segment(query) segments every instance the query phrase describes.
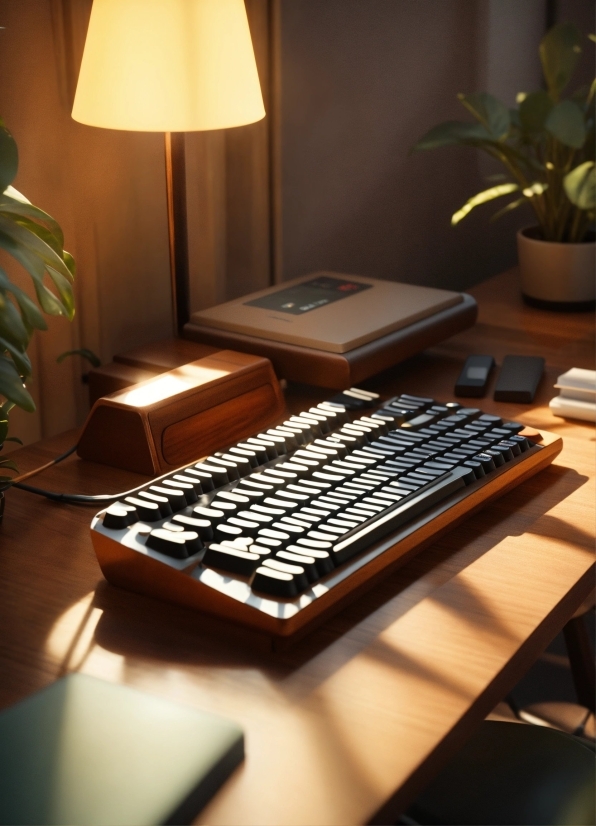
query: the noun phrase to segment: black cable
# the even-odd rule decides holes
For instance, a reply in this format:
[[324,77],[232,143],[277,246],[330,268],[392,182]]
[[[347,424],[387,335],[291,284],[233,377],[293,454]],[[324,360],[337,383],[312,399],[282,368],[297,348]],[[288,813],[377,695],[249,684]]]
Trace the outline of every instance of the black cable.
[[137,488],[132,489],[128,491],[112,495],[106,494],[93,496],[76,494],[60,493],[39,488],[22,483],[15,483],[11,486],[28,492],[43,496],[53,501],[65,502],[70,504],[89,505],[100,503],[107,503],[116,501],[135,492]]
[[[10,486],[38,495],[43,496],[53,501],[66,502],[64,503],[83,505],[94,505],[116,501],[131,494],[137,490],[138,486],[128,491],[116,494],[85,495],[77,494],[60,493],[40,488],[26,484],[22,482],[15,482]],[[59,463],[73,454],[79,445],[75,445],[46,465],[43,469]]]

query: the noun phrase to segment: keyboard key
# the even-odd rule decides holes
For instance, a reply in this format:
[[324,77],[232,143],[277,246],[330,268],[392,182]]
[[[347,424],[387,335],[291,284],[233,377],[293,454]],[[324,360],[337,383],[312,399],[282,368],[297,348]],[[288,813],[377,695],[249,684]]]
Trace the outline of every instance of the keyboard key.
[[[147,490],[138,491],[138,498],[151,502],[157,505],[159,509],[160,518],[165,518],[170,516],[173,514],[173,510],[167,497]],[[127,497],[127,502],[133,504]]]
[[281,573],[287,573],[292,575],[298,591],[306,590],[309,584],[305,569],[301,566],[280,561],[276,559],[267,558],[263,563],[263,566]]
[[201,550],[203,546],[197,532],[187,531],[175,532],[162,528],[156,528],[147,536],[146,543],[147,547],[173,558],[180,559],[185,559]]
[[258,554],[233,548],[228,545],[224,546],[216,543],[212,543],[203,556],[202,564],[206,567],[214,568],[246,577],[250,577],[258,568],[262,560],[260,555]]
[[114,530],[119,530],[124,529],[138,520],[139,518],[136,507],[131,504],[117,503],[109,506],[105,512],[103,519],[103,523],[104,527]]
[[323,576],[334,571],[334,565],[329,551],[317,549],[306,545],[289,545],[286,549],[286,553],[294,553],[298,555],[303,555],[314,560],[319,576]]
[[137,497],[129,496],[124,499],[126,504],[133,506],[136,510],[140,519],[144,522],[155,522],[162,518],[161,515],[158,503],[153,502]]
[[195,486],[189,482],[183,482],[175,478],[171,479],[166,479],[161,481],[161,486],[165,488],[171,487],[182,491],[184,495],[186,505],[191,505],[198,502],[198,495]]
[[275,559],[283,563],[287,563],[296,565],[304,569],[309,584],[310,583],[316,582],[320,577],[315,560],[314,558],[288,551],[288,550],[276,552]]
[[211,478],[215,488],[220,487],[230,482],[234,477],[228,475],[228,469],[222,465],[213,464],[206,462],[195,465],[194,469],[200,473],[207,473]]
[[211,522],[207,519],[201,519],[180,514],[177,514],[172,517],[172,522],[182,525],[186,529],[196,531],[203,542],[211,541],[213,538],[213,528]]
[[262,566],[257,568],[252,580],[251,585],[252,590],[256,592],[280,598],[289,598],[296,597],[298,593],[298,589],[292,574],[283,572]]

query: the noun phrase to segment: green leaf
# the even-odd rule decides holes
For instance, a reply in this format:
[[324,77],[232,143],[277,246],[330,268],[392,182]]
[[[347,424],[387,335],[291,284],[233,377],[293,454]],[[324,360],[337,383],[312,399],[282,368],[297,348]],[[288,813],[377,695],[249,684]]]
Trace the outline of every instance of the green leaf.
[[500,210],[495,213],[488,221],[492,223],[505,214],[515,209],[524,204],[528,204],[528,200],[525,196],[510,203]]
[[7,436],[4,440],[4,441],[8,441],[18,443],[18,444],[23,445],[24,444],[21,439],[17,437]]
[[63,249],[59,240],[43,225],[39,224],[27,217],[5,210],[0,207],[0,215],[12,220],[19,225],[38,236],[44,242],[58,255],[62,258]]
[[64,352],[58,356],[56,360],[58,364],[62,363],[67,357],[78,355],[86,359],[91,363],[93,367],[97,368],[101,366],[101,362],[97,355],[94,352],[87,348],[82,348]]
[[573,75],[582,51],[580,34],[577,28],[571,23],[562,23],[556,25],[549,30],[542,40],[539,51],[544,75],[548,90],[553,100],[557,101]]
[[0,418],[0,450],[3,443],[7,439],[8,427],[9,423],[7,418]]
[[3,124],[0,127],[0,192],[2,192],[11,184],[15,177],[18,169],[18,150],[13,137]]
[[534,133],[539,132],[543,130],[547,118],[554,105],[552,100],[546,91],[541,90],[527,95],[521,103],[519,109],[519,116],[521,127],[525,133]]
[[582,111],[578,105],[570,100],[566,100],[554,106],[547,118],[545,124],[545,128],[558,140],[565,145],[575,149],[579,149],[584,145],[586,138],[586,130]]
[[0,467],[9,469],[18,472],[18,468],[14,461],[6,459],[2,459],[1,461],[0,459]]
[[564,188],[568,198],[574,205],[583,210],[593,210],[596,206],[596,168],[593,161],[589,161],[578,166],[572,170],[564,177],[563,182]]
[[32,370],[31,363],[26,353],[15,346],[11,342],[0,336],[0,350],[7,350],[11,356],[20,375],[26,377],[30,377]]
[[64,240],[62,231],[58,223],[48,214],[32,204],[13,187],[8,187],[6,191],[0,196],[0,213],[7,214],[14,216],[21,216],[42,224],[46,227],[56,239],[61,250],[64,245]]
[[64,305],[67,309],[67,316],[71,321],[74,316],[75,308],[74,295],[70,281],[64,277],[61,272],[56,271],[52,266],[47,266],[47,271],[58,289],[61,298]]
[[10,401],[29,412],[35,412],[35,405],[32,398],[26,389],[12,361],[4,356],[0,355],[0,394]]
[[65,249],[62,252],[63,259],[71,275],[71,279],[74,279],[76,272],[76,265],[74,257],[69,253]]
[[0,267],[0,290],[5,290],[13,294],[19,306],[24,323],[32,329],[37,329],[43,330],[47,329],[47,325],[42,315],[37,306],[29,297],[25,292],[11,282],[5,272]]
[[34,253],[43,261],[46,266],[50,266],[67,278],[72,280],[72,275],[61,256],[56,253],[48,244],[27,228],[15,223],[9,219],[0,214],[0,232],[12,238],[14,242]]
[[0,335],[19,348],[24,350],[29,342],[29,335],[24,325],[20,315],[12,301],[6,300],[0,310]]
[[490,140],[490,135],[486,129],[479,124],[454,121],[447,121],[434,127],[428,132],[413,146],[411,151],[425,150],[437,148],[444,146],[461,144],[466,145],[475,145],[479,142]]
[[482,92],[468,95],[458,93],[458,99],[485,128],[489,133],[491,138],[499,141],[505,138],[509,132],[511,123],[509,109],[500,101],[490,94]]
[[468,200],[461,209],[454,213],[451,220],[451,224],[455,226],[470,212],[477,206],[499,197],[506,195],[519,190],[519,186],[514,183],[508,183],[495,186],[477,194]]
[[0,248],[4,248],[10,254],[24,267],[31,276],[33,280],[38,300],[43,310],[50,315],[60,315],[69,316],[69,310],[43,283],[45,268],[43,261],[29,250],[19,245],[9,236],[0,231]]

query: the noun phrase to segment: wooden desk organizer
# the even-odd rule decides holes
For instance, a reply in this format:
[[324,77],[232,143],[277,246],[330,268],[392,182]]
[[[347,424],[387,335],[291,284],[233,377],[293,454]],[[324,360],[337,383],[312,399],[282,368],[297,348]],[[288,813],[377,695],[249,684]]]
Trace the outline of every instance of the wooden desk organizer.
[[164,473],[198,459],[223,446],[247,437],[280,418],[285,408],[285,402],[269,359],[228,350],[223,350],[102,398],[95,403],[88,417],[77,450],[81,458],[151,476]]

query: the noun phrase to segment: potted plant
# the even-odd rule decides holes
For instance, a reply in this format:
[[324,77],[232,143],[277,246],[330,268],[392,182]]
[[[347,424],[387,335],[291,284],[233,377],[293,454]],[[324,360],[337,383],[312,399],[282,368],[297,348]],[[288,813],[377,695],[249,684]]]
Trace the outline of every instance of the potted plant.
[[564,23],[552,27],[544,37],[539,49],[546,89],[517,95],[518,108],[512,110],[489,93],[458,94],[459,101],[475,118],[474,122],[447,121],[432,128],[412,149],[425,150],[452,145],[470,146],[484,151],[503,165],[506,174],[496,176],[498,183],[472,197],[452,216],[451,223],[456,225],[477,206],[505,196],[514,196],[491,220],[524,205],[531,205],[538,223],[518,232],[518,250],[523,296],[527,303],[551,309],[584,310],[594,306],[595,292],[594,264],[595,255],[593,226],[596,200],[595,139],[594,129],[596,80],[563,99],[562,95],[569,85],[582,52],[581,37],[574,24]]
[[[31,412],[35,410],[35,404],[25,385],[26,381],[31,375],[31,364],[27,354],[27,349],[34,331],[48,329],[42,313],[65,316],[72,321],[74,314],[74,300],[72,285],[75,272],[74,258],[63,248],[63,234],[57,222],[45,212],[31,204],[23,195],[11,186],[18,169],[18,151],[15,141],[0,118],[0,229],[0,249],[16,260],[30,275],[35,295],[35,300],[13,282],[4,269],[0,266],[0,452],[6,441],[20,441],[8,435],[9,413],[15,405]],[[4,492],[11,482],[11,477],[6,475],[7,470],[17,471],[13,461],[0,458],[0,522],[4,509]]]

